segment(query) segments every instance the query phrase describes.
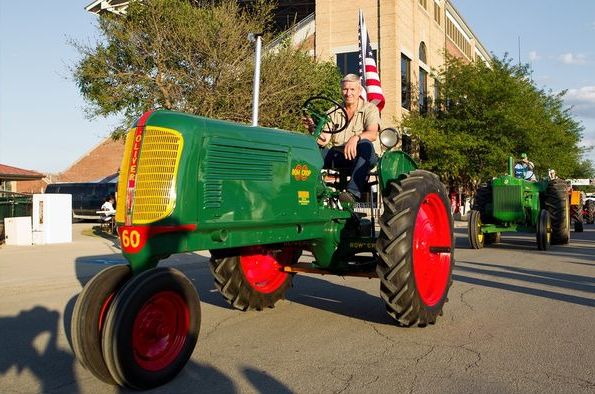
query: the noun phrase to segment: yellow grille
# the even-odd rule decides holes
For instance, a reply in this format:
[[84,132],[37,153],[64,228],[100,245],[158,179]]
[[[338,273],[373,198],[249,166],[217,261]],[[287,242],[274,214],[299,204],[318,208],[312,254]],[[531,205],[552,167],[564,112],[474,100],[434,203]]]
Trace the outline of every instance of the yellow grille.
[[[137,170],[132,219],[133,224],[145,224],[157,221],[171,214],[175,205],[176,195],[175,184],[183,143],[182,135],[175,130],[152,126],[147,126],[144,131],[143,138]],[[118,222],[124,222],[125,218],[127,185],[128,181],[129,164],[133,143],[135,129],[131,129],[127,136],[125,151],[120,172],[120,178],[118,186],[118,201],[116,218]]]

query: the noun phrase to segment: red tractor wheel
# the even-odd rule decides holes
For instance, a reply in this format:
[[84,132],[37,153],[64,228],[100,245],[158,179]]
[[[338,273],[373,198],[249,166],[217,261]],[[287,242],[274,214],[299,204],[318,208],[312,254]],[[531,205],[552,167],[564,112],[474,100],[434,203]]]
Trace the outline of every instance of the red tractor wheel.
[[154,268],[134,277],[122,288],[115,298],[106,317],[102,346],[105,362],[116,383],[135,389],[150,389],[166,383],[175,377],[184,367],[193,352],[199,333],[201,317],[199,297],[191,281],[180,272],[172,268]]
[[388,186],[388,196],[384,201],[385,210],[380,220],[381,229],[376,248],[378,253],[377,273],[381,283],[380,291],[388,312],[400,324],[405,326],[433,324],[440,313],[447,298],[448,290],[452,282],[452,271],[454,264],[454,254],[453,219],[450,212],[446,190],[435,174],[417,169],[401,180],[391,182]]
[[283,266],[295,264],[301,255],[300,251],[290,248],[277,250],[262,248],[250,248],[239,251],[213,251],[210,265],[215,281],[215,285],[227,301],[234,307],[241,310],[261,310],[267,307],[274,307],[275,303],[281,299],[285,298],[285,294],[291,283],[292,274],[283,271]]
[[71,323],[71,335],[73,352],[81,364],[100,380],[110,384],[116,384],[105,363],[102,352],[101,338],[107,312],[117,291],[131,276],[130,266],[125,265],[117,265],[106,268],[93,277],[84,287],[77,299],[74,308]]

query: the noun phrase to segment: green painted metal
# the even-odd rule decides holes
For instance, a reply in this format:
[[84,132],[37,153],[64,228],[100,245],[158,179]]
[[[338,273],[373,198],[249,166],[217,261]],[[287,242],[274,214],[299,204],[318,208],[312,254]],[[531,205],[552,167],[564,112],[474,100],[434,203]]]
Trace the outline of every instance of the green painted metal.
[[398,179],[403,175],[416,169],[417,169],[417,165],[409,155],[401,151],[389,151],[384,153],[378,165],[379,170],[378,172],[380,180],[381,190],[387,190],[387,184],[392,180]]
[[492,202],[485,207],[488,217],[494,218],[492,223],[482,223],[481,229],[482,233],[507,232],[536,232],[540,213],[543,203],[543,194],[547,188],[548,183],[547,179],[534,182],[514,177],[513,159],[511,155],[508,160],[508,174],[492,179]]
[[[318,267],[339,271],[347,269],[346,257],[362,251],[370,251],[375,239],[357,238],[352,212],[332,207],[328,197],[338,194],[324,184],[321,173],[323,163],[319,148],[312,136],[276,129],[250,126],[169,111],[156,111],[147,120],[146,127],[161,127],[175,130],[180,133],[184,141],[176,183],[176,190],[170,192],[175,197],[175,207],[169,216],[149,225],[127,227],[120,223],[120,234],[140,234],[136,249],[122,248],[135,273],[155,267],[159,260],[175,253],[203,250],[225,249],[256,245],[286,245],[294,243],[312,251]],[[412,159],[402,152],[387,152],[380,160],[379,168],[382,189],[390,181],[417,167]]]

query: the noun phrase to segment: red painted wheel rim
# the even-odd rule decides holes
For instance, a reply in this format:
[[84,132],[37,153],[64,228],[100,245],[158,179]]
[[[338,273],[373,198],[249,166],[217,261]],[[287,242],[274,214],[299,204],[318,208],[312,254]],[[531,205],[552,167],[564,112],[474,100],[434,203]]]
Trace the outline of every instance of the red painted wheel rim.
[[283,267],[274,256],[267,254],[256,254],[240,256],[240,265],[246,279],[252,288],[261,293],[271,293],[280,288],[285,282],[289,274],[283,271]]
[[155,294],[143,305],[135,318],[132,335],[132,342],[135,360],[139,366],[147,370],[154,371],[160,370],[170,365],[176,359],[183,348],[189,331],[190,321],[190,314],[187,303],[178,293],[171,291],[163,291]]
[[115,293],[111,293],[105,300],[101,308],[99,313],[98,324],[98,332],[101,333],[104,325],[105,317],[113,299],[115,295]]
[[424,199],[421,204],[416,217],[413,237],[413,269],[416,286],[421,299],[427,306],[434,306],[441,300],[447,287],[451,263],[451,249],[452,241],[450,227],[450,221],[447,215],[446,208],[440,196],[435,193],[429,193]]

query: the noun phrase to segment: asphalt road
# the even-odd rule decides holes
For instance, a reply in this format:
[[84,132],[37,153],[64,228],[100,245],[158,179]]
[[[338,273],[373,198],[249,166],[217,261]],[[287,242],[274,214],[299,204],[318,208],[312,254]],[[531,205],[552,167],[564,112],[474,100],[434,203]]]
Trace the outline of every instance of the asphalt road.
[[[457,244],[454,280],[443,315],[436,324],[425,328],[399,328],[392,323],[378,295],[378,280],[297,274],[287,300],[264,312],[242,312],[230,309],[215,289],[205,255],[189,254],[173,256],[164,263],[178,268],[192,279],[201,297],[202,326],[197,346],[188,365],[173,382],[152,391],[160,393],[558,393],[595,393],[595,226],[587,225],[583,233],[572,233],[570,244],[539,253],[531,236],[503,236],[503,244],[477,251],[469,249],[464,227],[456,228]],[[19,247],[0,245],[0,392],[8,393],[109,393],[127,390],[107,385],[96,379],[75,360],[69,345],[70,319],[74,302],[83,284],[95,273],[107,266],[124,262],[114,238],[103,238],[90,231],[91,224],[76,224],[73,244]]]

